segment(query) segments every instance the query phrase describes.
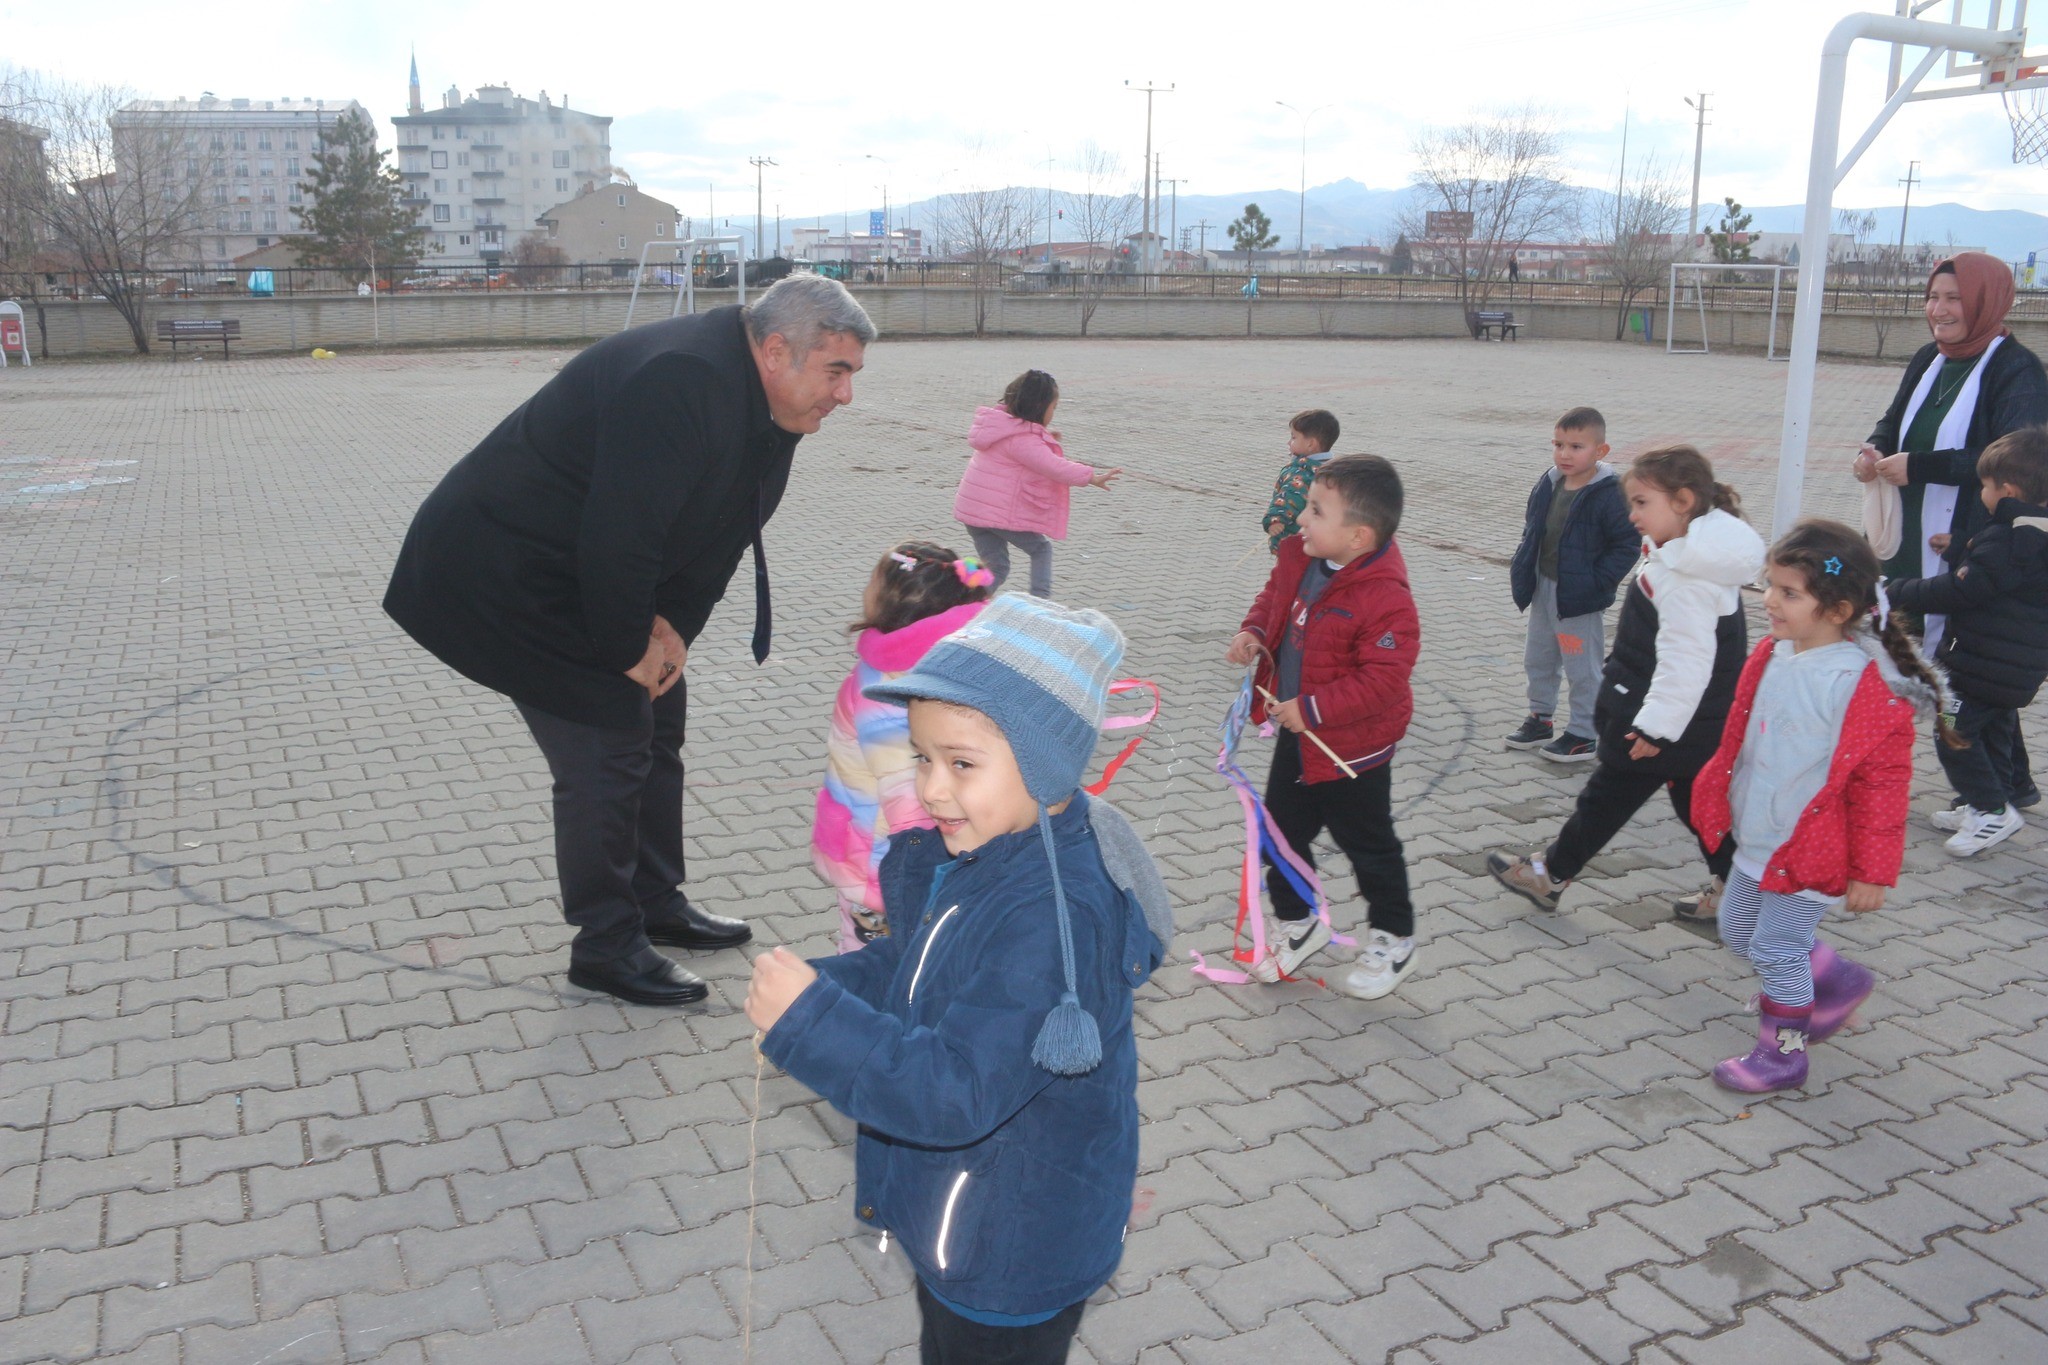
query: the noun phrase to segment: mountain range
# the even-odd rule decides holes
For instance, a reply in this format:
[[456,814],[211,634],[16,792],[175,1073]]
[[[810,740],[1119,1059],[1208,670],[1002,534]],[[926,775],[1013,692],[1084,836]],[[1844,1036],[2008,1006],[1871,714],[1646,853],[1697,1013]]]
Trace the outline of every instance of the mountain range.
[[[1913,205],[1907,220],[1910,242],[1981,247],[2002,258],[2018,262],[2034,251],[2048,258],[2048,215],[2021,210],[1982,210],[1951,202]],[[1304,233],[1309,243],[1328,247],[1368,243],[1391,244],[1397,234],[1396,220],[1416,191],[1408,187],[1377,189],[1348,178],[1307,189]],[[1224,227],[1239,216],[1247,203],[1257,203],[1269,218],[1284,250],[1295,247],[1301,202],[1298,189],[1260,189],[1224,195],[1186,194],[1162,197],[1160,231],[1195,229],[1189,245],[1198,248],[1205,236],[1198,225],[1207,220],[1206,244],[1212,248],[1229,246]],[[1747,206],[1756,231],[1799,231],[1804,213],[1801,205]],[[1876,215],[1873,241],[1898,240],[1900,206],[1894,204],[1855,209]],[[892,207],[894,221],[928,229],[932,220],[933,200]],[[1606,191],[1584,190],[1582,204],[1588,222],[1599,222],[1612,212],[1613,196]],[[1025,191],[1042,219],[1047,190],[1027,187]],[[1720,205],[1701,205],[1703,225],[1718,225]],[[1065,241],[1072,233],[1055,218],[1052,235]],[[833,225],[839,214],[818,220]],[[852,216],[864,222],[864,212]]]

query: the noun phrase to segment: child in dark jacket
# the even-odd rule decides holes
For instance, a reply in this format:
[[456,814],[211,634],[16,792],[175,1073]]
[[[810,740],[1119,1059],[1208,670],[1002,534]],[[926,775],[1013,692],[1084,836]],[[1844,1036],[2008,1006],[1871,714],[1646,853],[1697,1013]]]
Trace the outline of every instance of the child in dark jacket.
[[[1313,841],[1325,828],[1350,862],[1368,907],[1370,934],[1355,966],[1330,984],[1360,999],[1376,999],[1393,991],[1415,963],[1414,917],[1404,856],[1391,811],[1391,760],[1414,712],[1410,679],[1419,650],[1418,618],[1395,534],[1403,504],[1399,476],[1384,458],[1365,455],[1334,458],[1319,467],[1297,535],[1282,542],[1269,578],[1225,656],[1238,665],[1259,661],[1257,682],[1279,699],[1276,707],[1254,702],[1254,720],[1270,717],[1280,726],[1265,802],[1286,842],[1305,863],[1314,866]],[[1267,883],[1276,919],[1269,958],[1251,966],[1255,978],[1278,982],[1329,941],[1332,931],[1269,858]],[[1346,777],[1329,753],[1345,761],[1354,774]]]
[[1138,837],[1120,814],[1079,790],[1124,640],[1106,616],[1007,594],[935,646],[907,673],[866,688],[866,695],[908,708],[920,799],[936,825],[896,835],[879,869],[891,933],[851,953],[805,963],[781,947],[757,958],[745,1006],[767,1057],[858,1123],[857,1216],[900,1245],[917,1275],[924,1365],[1064,1363],[1086,1301],[1118,1265],[1138,1162],[1137,1064],[1131,996],[1163,958],[1173,925],[1164,885]]
[[2017,804],[2031,785],[2031,777],[2016,760],[2020,709],[2032,703],[2048,671],[2048,505],[2048,427],[2027,427],[1993,441],[1978,458],[1979,497],[1991,520],[1971,536],[1955,568],[1939,576],[1901,581],[1890,588],[1892,604],[1903,611],[1946,614],[1948,621],[1935,658],[1946,670],[1958,702],[1952,725],[1969,747],[1938,746],[1939,757],[1959,800],[1957,806],[1934,814],[1935,827],[1953,832],[1945,846],[1950,853],[1965,858],[2003,841],[2024,825]]
[[1691,818],[1703,842],[1718,846],[1731,837],[1738,847],[1718,916],[1722,942],[1753,965],[1761,981],[1758,1042],[1747,1055],[1719,1062],[1713,1076],[1725,1088],[1754,1093],[1799,1087],[1808,1075],[1808,1045],[1838,1031],[1873,989],[1872,972],[1840,956],[1815,936],[1821,919],[1837,896],[1854,915],[1878,910],[1901,868],[1917,715],[1936,715],[1941,697],[1940,679],[1919,657],[1897,614],[1883,605],[1878,557],[1856,531],[1836,521],[1802,521],[1770,550],[1764,606],[1771,628],[1742,671],[1719,747],[1692,785]]
[[[1526,858],[1499,851],[1488,855],[1488,870],[1503,885],[1545,910],[1556,910],[1564,890],[1620,829],[1661,789],[1667,789],[1679,817],[1689,822],[1691,783],[1717,746],[1748,647],[1740,591],[1763,567],[1764,542],[1739,516],[1740,496],[1714,478],[1710,463],[1693,447],[1680,445],[1645,452],[1634,461],[1626,478],[1631,520],[1653,546],[1623,605],[1596,708],[1597,762],[1565,826],[1542,854]],[[1735,850],[1701,843],[1714,883],[1698,899],[1679,908],[1685,918],[1713,918]]]
[[[1631,524],[1619,477],[1604,461],[1608,451],[1604,417],[1592,407],[1575,407],[1559,418],[1553,433],[1553,465],[1537,480],[1527,503],[1524,532],[1509,571],[1516,606],[1529,613],[1525,658],[1530,713],[1519,729],[1505,738],[1507,748],[1539,751],[1542,757],[1559,762],[1591,761],[1595,756],[1594,711],[1605,653],[1604,612],[1615,600],[1618,586],[1642,555],[1642,537]],[[1560,672],[1570,687],[1570,711],[1563,734],[1556,734],[1551,720],[1558,702]]]

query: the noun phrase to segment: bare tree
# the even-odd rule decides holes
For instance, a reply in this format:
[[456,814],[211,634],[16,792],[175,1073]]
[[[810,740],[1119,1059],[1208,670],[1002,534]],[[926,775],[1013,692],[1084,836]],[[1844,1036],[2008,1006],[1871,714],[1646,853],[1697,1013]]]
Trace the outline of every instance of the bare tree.
[[42,242],[69,257],[92,292],[105,298],[128,324],[137,353],[151,350],[146,321],[147,302],[162,273],[194,258],[205,182],[196,157],[186,155],[175,125],[119,88],[31,78],[24,82],[27,119],[47,130],[47,177],[31,206]]
[[994,188],[975,188],[942,196],[938,206],[939,233],[971,267],[976,336],[985,334],[989,297],[999,286],[1003,260],[1025,243],[1033,217],[1027,191],[1008,185]]
[[569,263],[566,251],[539,231],[530,231],[516,239],[509,254],[512,265],[521,268],[521,283],[529,287],[546,287],[558,283],[564,267]]
[[1898,250],[1891,242],[1873,243],[1879,220],[1874,212],[1843,209],[1836,214],[1836,230],[1850,236],[1853,242],[1853,260],[1838,271],[1839,275],[1854,275],[1852,296],[1868,317],[1874,340],[1873,358],[1882,359],[1890,328],[1896,320],[1897,297],[1894,288],[1898,267]]
[[1687,202],[1674,176],[1653,157],[1645,160],[1622,187],[1607,248],[1607,273],[1619,289],[1614,339],[1624,339],[1629,311],[1638,296],[1668,280],[1673,263],[1690,258],[1690,240],[1678,230],[1684,225]]
[[1564,235],[1575,228],[1578,214],[1578,193],[1565,182],[1560,139],[1549,114],[1532,104],[1483,120],[1423,130],[1413,141],[1415,197],[1397,225],[1411,241],[1427,238],[1425,215],[1430,210],[1462,211],[1473,215],[1472,235],[1443,251],[1460,281],[1460,301],[1468,308],[1483,306],[1498,283],[1508,253],[1517,243]]
[[1085,337],[1099,302],[1111,281],[1111,270],[1118,260],[1118,243],[1138,226],[1141,199],[1133,192],[1119,186],[1125,183],[1119,158],[1091,142],[1084,146],[1075,168],[1082,188],[1065,195],[1068,220],[1087,247],[1080,284],[1081,334]]

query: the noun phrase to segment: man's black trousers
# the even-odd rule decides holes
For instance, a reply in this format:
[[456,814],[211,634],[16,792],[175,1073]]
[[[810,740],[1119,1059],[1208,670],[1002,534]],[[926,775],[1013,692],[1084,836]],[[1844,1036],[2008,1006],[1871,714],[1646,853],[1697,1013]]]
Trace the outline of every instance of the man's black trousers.
[[685,874],[682,820],[686,684],[680,682],[643,711],[644,724],[633,729],[611,729],[575,723],[520,704],[518,708],[551,769],[557,869],[565,919],[579,930],[571,946],[571,962],[595,965],[649,957],[654,951],[645,933],[645,916],[671,914],[683,903],[679,889]]

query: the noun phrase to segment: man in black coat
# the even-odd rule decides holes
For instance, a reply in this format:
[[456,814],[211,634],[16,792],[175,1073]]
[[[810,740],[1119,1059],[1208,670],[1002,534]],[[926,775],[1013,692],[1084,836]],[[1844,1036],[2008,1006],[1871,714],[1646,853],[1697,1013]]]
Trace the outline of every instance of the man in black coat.
[[781,281],[753,304],[648,325],[600,341],[582,352],[453,467],[419,509],[406,538],[383,606],[411,637],[461,674],[512,699],[546,757],[553,780],[555,847],[565,918],[574,926],[569,981],[640,1004],[686,1004],[705,998],[707,986],[651,946],[730,947],[752,938],[744,922],[703,912],[683,895],[682,801],[686,655],[750,544],[755,552],[755,658],[764,658],[769,642],[768,584],[759,531],[781,500],[797,441],[852,398],[852,378],[876,329],[842,285],[813,275]]

